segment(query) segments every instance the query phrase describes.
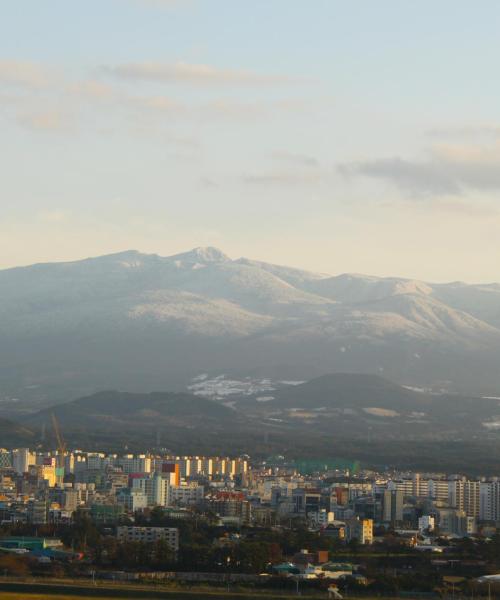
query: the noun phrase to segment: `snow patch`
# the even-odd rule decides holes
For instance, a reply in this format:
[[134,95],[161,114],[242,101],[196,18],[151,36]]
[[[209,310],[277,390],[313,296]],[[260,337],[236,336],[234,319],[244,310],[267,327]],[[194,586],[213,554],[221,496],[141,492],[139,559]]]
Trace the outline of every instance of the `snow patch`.
[[189,391],[195,395],[204,396],[212,399],[219,400],[232,396],[252,396],[273,391],[277,388],[270,379],[258,379],[246,378],[242,380],[227,378],[226,375],[220,375],[209,379],[207,375],[203,374],[193,378],[191,384],[187,386]]
[[422,387],[418,387],[414,386],[403,385],[402,387],[406,389],[414,392],[426,394],[431,393],[431,390],[427,388]]
[[223,374],[211,378],[207,373],[202,373],[192,378],[187,388],[191,393],[217,400],[222,400],[231,396],[256,396],[257,402],[266,402],[274,400],[274,396],[269,395],[269,392],[274,392],[280,385],[295,386],[305,383],[303,380],[290,380],[274,381],[269,378],[260,378],[246,377],[242,379],[231,378]]
[[390,409],[386,409],[378,407],[366,407],[362,409],[364,410],[363,411],[374,416],[387,417],[395,417],[400,416],[398,412]]

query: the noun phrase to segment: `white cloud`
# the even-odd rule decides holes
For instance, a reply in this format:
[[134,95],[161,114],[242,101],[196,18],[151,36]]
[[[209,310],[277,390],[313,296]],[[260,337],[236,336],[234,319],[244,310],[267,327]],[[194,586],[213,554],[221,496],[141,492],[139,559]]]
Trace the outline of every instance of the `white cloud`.
[[181,81],[208,84],[266,84],[284,80],[284,78],[262,75],[242,70],[219,69],[205,65],[193,65],[185,63],[170,65],[133,63],[110,68],[114,75],[135,81],[135,86],[122,86],[115,82],[94,78],[72,79],[70,74],[60,71],[49,65],[11,60],[0,62],[0,116],[34,133],[47,132],[73,133],[79,129],[92,129],[100,135],[115,131],[127,131],[133,138],[138,132],[141,136],[148,132],[158,139],[165,133],[164,129],[177,125],[184,127],[191,122],[211,122],[215,120],[230,119],[246,124],[253,119],[267,119],[283,112],[303,110],[305,103],[288,98],[249,100],[224,97],[223,92],[213,99],[193,99],[176,98],[169,94],[153,94],[135,78],[144,79],[144,83],[150,78],[169,81]]
[[343,164],[338,167],[340,173],[347,176],[361,176],[388,181],[406,192],[417,195],[448,194],[456,194],[460,192],[460,188],[457,183],[441,166],[432,161],[409,160],[398,157],[392,157]]
[[199,178],[199,182],[202,187],[209,188],[217,188],[221,187],[219,185],[213,178],[205,176],[203,176]]
[[285,162],[295,166],[302,167],[315,168],[320,166],[319,161],[315,157],[303,154],[295,153],[287,151],[278,151],[273,153],[273,157],[277,160]]
[[101,72],[106,75],[125,80],[135,81],[140,80],[164,83],[182,83],[202,85],[237,85],[241,84],[248,85],[268,85],[291,82],[286,76],[261,74],[250,71],[231,69],[224,69],[204,64],[191,64],[183,62],[170,63],[147,62],[143,63],[130,63],[112,66],[101,66]]
[[187,3],[187,0],[132,0],[136,3],[139,4],[152,6],[159,7],[170,7],[181,4]]
[[185,106],[181,103],[175,100],[165,96],[146,96],[142,97],[129,97],[129,103],[134,105],[139,108],[150,110],[166,112],[185,110]]
[[49,223],[61,223],[66,221],[68,215],[64,211],[58,210],[51,210],[53,211],[48,211],[40,213],[39,217],[41,221]]
[[69,93],[77,97],[78,97],[90,100],[107,100],[116,97],[116,93],[113,87],[107,84],[94,80],[86,80],[80,82],[68,85],[66,89]]
[[56,132],[68,131],[71,127],[71,123],[68,115],[56,109],[47,110],[21,113],[17,117],[17,122],[22,126],[27,129],[35,131]]
[[30,62],[14,60],[0,60],[0,83],[19,86],[29,88],[43,88],[49,85],[53,77],[53,73],[44,67],[38,64]]
[[282,171],[254,174],[246,174],[241,177],[241,181],[246,184],[253,185],[290,185],[319,183],[323,178],[319,173],[308,173],[286,170],[288,171]]
[[469,190],[484,192],[500,190],[500,144],[481,146],[441,144],[433,147],[424,159],[409,159],[397,157],[361,161],[340,165],[338,168],[341,173],[348,176],[360,176],[387,181],[413,196],[459,195]]
[[484,123],[482,124],[470,125],[451,127],[436,127],[427,131],[427,135],[431,138],[458,140],[476,140],[484,138],[485,139],[496,139],[500,138],[500,125],[495,123]]

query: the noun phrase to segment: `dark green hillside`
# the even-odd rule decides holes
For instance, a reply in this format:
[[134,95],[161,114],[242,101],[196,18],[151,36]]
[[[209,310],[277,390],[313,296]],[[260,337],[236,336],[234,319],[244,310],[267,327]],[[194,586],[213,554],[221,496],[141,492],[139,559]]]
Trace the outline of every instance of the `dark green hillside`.
[[185,393],[156,392],[152,393],[131,393],[115,391],[104,391],[44,410],[29,417],[26,422],[38,424],[50,421],[53,412],[61,425],[66,428],[101,430],[114,428],[118,431],[122,430],[151,428],[153,432],[159,427],[172,425],[192,427],[201,423],[222,423],[234,417],[234,412],[226,407],[204,398]]
[[287,408],[297,407],[310,409],[323,407],[330,408],[352,408],[379,407],[392,410],[416,410],[429,406],[432,401],[427,395],[412,391],[391,382],[379,376],[366,374],[335,373],[316,378],[298,386],[289,386],[277,392],[275,400],[268,404],[274,407]]
[[36,437],[34,432],[30,429],[22,426],[9,420],[0,417],[0,447],[18,447],[32,444]]

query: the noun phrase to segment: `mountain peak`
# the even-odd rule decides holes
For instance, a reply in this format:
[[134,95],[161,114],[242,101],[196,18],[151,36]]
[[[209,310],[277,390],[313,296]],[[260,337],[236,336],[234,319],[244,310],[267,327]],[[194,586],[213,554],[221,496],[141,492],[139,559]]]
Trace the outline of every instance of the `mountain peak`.
[[197,247],[189,251],[169,257],[170,259],[187,263],[219,263],[232,261],[229,257],[219,249],[215,247],[209,246],[207,247]]

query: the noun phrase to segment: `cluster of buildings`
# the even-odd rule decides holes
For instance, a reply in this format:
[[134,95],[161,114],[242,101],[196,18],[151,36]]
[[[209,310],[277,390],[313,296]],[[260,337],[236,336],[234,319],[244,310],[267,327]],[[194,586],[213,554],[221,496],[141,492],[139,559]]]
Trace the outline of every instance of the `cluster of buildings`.
[[347,472],[337,471],[305,476],[293,470],[274,467],[257,470],[252,470],[250,494],[259,499],[259,503],[254,506],[254,513],[264,512],[268,518],[277,521],[294,516],[301,516],[307,520],[311,528],[317,528],[321,534],[348,542],[355,539],[362,544],[371,544],[374,539],[374,529],[378,527],[399,532],[415,532],[415,538],[426,539],[428,544],[435,536],[451,536],[462,537],[482,533],[489,535],[495,532],[500,521],[500,480],[496,478],[469,479],[460,475],[409,473],[383,473],[363,472],[353,476]]
[[76,509],[87,511],[93,521],[118,525],[117,534],[120,539],[140,540],[165,539],[177,550],[179,543],[177,532],[147,530],[130,526],[136,513],[161,506],[172,518],[191,518],[195,512],[209,514],[221,524],[235,526],[250,525],[292,526],[295,519],[301,519],[321,535],[346,543],[372,544],[377,528],[402,532],[414,531],[429,544],[437,535],[462,536],[494,532],[500,520],[500,479],[468,479],[462,476],[413,473],[384,473],[362,472],[355,475],[339,470],[302,474],[292,467],[262,463],[250,466],[247,455],[239,458],[134,454],[121,455],[79,451],[67,452],[34,452],[26,447],[12,450],[0,450],[0,521],[40,524],[70,522]]
[[[162,507],[174,518],[188,518],[190,507],[203,507],[225,517],[248,522],[250,518],[248,504],[235,487],[245,485],[249,470],[247,457],[240,458],[185,456],[125,455],[79,452],[34,452],[27,448],[10,450],[0,449],[0,523],[30,523],[36,525],[55,523],[70,523],[76,510],[85,510],[95,522],[116,524],[131,519],[139,511]],[[177,528],[117,527],[117,537],[121,540],[150,542],[165,539],[172,549],[177,550],[179,544]]]
[[[272,573],[276,575],[291,577],[296,580],[305,580],[324,579],[336,581],[346,579],[355,580],[362,585],[366,585],[367,581],[365,577],[357,571],[359,566],[350,563],[329,561],[329,551],[321,551],[313,552],[307,549],[303,549],[291,556],[289,561],[273,566]],[[334,595],[334,597],[341,599],[342,595]]]

